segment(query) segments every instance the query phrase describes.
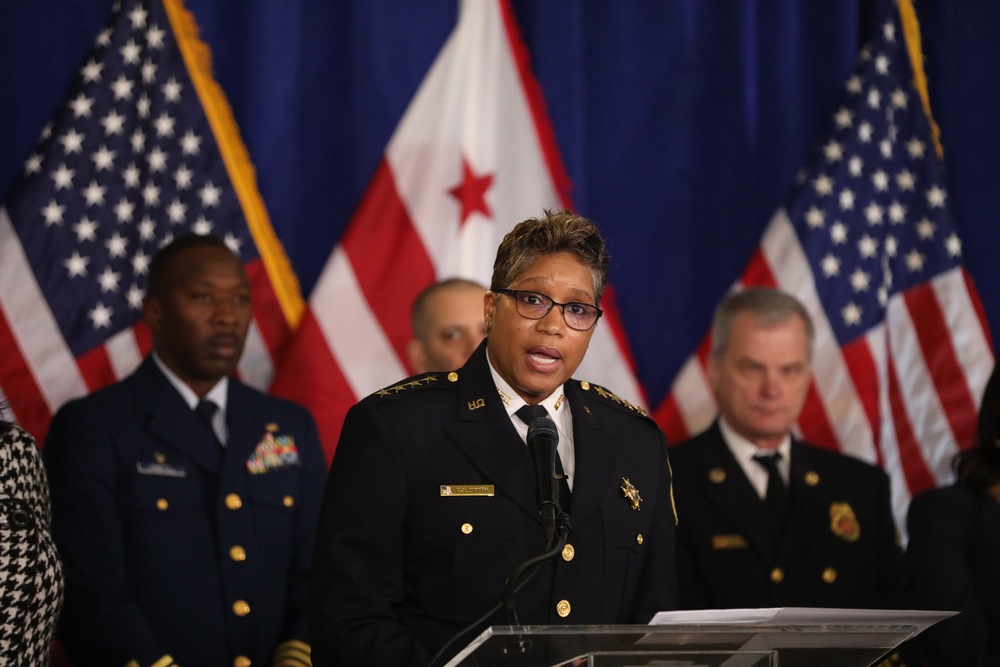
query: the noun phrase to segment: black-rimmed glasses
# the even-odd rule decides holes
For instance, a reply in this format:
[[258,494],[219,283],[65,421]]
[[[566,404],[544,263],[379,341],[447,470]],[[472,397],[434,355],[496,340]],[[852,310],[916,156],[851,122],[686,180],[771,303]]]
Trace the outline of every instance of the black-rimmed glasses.
[[559,306],[562,311],[563,318],[567,326],[578,331],[586,331],[592,328],[603,313],[602,309],[589,304],[578,302],[560,303],[555,301],[548,296],[538,292],[527,290],[495,289],[495,292],[513,297],[518,314],[528,319],[539,320],[545,317],[554,306]]

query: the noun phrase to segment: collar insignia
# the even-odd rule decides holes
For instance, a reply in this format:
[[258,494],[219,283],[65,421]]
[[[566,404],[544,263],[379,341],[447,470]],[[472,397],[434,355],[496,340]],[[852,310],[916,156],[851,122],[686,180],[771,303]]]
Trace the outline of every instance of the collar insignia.
[[501,389],[497,386],[497,391],[499,395],[505,406],[509,406],[511,402],[511,397],[508,395]]

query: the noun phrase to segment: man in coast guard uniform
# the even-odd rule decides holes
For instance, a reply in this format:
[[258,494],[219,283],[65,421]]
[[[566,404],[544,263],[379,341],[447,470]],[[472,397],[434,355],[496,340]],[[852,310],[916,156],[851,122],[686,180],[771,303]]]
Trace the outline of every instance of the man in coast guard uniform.
[[[182,237],[160,251],[151,264],[144,318],[151,328],[154,351],[128,379],[63,406],[54,419],[44,449],[52,492],[54,536],[64,563],[67,589],[57,636],[75,664],[94,665],[250,667],[260,665],[310,665],[305,612],[314,531],[326,468],[313,419],[303,407],[260,393],[229,376],[240,357],[251,315],[250,290],[241,263],[217,237]],[[206,400],[215,404],[202,418]]]
[[565,508],[573,524],[566,547],[554,559],[544,564],[515,597],[519,624],[603,624],[646,623],[658,611],[677,607],[673,560],[675,520],[665,437],[644,412],[599,386],[570,379],[582,359],[597,321],[608,261],[601,236],[589,221],[565,212],[521,222],[501,243],[484,309],[489,335],[460,370],[417,375],[365,398],[348,413],[329,476],[318,532],[310,612],[315,666],[367,665],[420,667],[447,645],[436,664],[442,664],[487,626],[506,623],[504,614],[496,611],[452,644],[446,642],[500,603],[506,577],[515,566],[546,549],[530,455],[525,439],[529,425],[520,417],[525,406],[541,407],[559,433],[558,458],[571,493]]
[[682,609],[784,607],[898,608],[907,606],[903,564],[890,507],[888,478],[880,469],[851,457],[809,445],[790,435],[809,389],[813,326],[807,311],[795,298],[773,289],[755,288],[729,296],[718,308],[713,325],[709,375],[721,414],[708,430],[670,450],[679,520],[677,565]]

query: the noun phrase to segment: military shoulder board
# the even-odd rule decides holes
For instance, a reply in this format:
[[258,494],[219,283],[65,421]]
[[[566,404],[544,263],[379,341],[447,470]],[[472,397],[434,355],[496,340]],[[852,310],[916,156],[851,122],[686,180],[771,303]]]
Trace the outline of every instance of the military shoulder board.
[[397,384],[386,387],[375,392],[375,395],[384,398],[389,398],[408,394],[419,389],[436,386],[441,386],[445,381],[454,382],[457,380],[457,373],[453,372],[447,373],[440,373],[432,372],[410,378]]
[[628,410],[640,416],[645,417],[649,416],[645,410],[641,407],[633,404],[618,396],[612,392],[598,385],[584,381],[580,383],[581,387],[584,391],[592,391],[605,400]]

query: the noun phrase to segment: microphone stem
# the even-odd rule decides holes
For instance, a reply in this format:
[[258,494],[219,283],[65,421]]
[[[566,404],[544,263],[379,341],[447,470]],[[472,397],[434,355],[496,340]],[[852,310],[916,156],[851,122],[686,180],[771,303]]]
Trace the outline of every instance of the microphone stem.
[[[503,592],[503,602],[506,620],[508,625],[515,626],[519,624],[515,608],[514,595],[527,580],[520,581],[528,569],[540,564],[554,557],[561,552],[567,542],[570,531],[569,518],[565,512],[559,512],[555,527],[555,534],[554,539],[550,540],[545,551],[527,560],[515,568],[508,576],[505,582]],[[528,578],[535,573],[533,569]]]
[[541,562],[558,554],[565,545],[571,530],[570,521],[568,514],[560,510],[557,519],[557,536],[554,542],[550,544],[544,553],[519,567],[509,575],[505,583],[502,601],[496,604],[478,619],[449,639],[429,661],[428,667],[436,667],[441,662],[449,649],[457,640],[487,621],[495,613],[503,606],[508,625],[519,625],[514,607],[513,597],[538,570],[533,568],[526,578],[522,573],[533,565]]

